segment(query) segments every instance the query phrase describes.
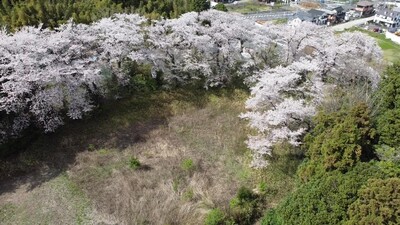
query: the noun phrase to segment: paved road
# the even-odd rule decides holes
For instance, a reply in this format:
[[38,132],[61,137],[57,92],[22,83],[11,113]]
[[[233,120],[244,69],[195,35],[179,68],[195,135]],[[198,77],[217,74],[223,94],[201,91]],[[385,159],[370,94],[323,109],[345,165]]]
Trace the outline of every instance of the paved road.
[[344,23],[339,24],[331,27],[334,31],[343,31],[352,27],[364,24],[369,21],[372,21],[374,17],[372,16],[373,17],[364,18],[351,21]]

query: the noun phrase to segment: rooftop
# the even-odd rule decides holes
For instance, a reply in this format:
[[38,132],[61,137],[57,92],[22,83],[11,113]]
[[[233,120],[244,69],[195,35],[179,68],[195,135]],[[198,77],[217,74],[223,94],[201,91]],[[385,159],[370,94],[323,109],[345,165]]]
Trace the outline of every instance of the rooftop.
[[400,11],[395,11],[394,9],[392,10],[384,8],[383,9],[379,9],[376,13],[376,15],[380,15],[387,16],[395,17],[400,16]]
[[317,17],[322,16],[325,12],[321,10],[314,9],[310,9],[312,10],[306,11],[313,17]]

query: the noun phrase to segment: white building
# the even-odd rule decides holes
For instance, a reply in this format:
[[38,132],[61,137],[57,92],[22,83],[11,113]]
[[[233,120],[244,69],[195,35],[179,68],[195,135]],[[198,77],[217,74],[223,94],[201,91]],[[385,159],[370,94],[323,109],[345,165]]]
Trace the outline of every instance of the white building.
[[382,24],[389,28],[395,28],[400,27],[400,8],[390,9],[386,8],[382,8],[377,10],[374,18],[374,22],[378,24]]

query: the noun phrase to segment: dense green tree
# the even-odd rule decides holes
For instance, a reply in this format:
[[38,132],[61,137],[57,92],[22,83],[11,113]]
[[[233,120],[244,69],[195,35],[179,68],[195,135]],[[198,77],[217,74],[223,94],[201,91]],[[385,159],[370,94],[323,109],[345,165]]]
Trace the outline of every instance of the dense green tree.
[[387,68],[383,75],[383,78],[380,84],[379,90],[377,93],[378,102],[377,129],[379,136],[379,144],[386,145],[397,148],[400,147],[400,62]]
[[348,170],[358,162],[372,157],[372,153],[371,144],[375,135],[375,131],[371,126],[371,122],[367,105],[362,103],[350,109],[343,109],[338,112],[330,113],[320,112],[314,119],[315,127],[312,132],[305,136],[305,147],[307,150],[308,161],[303,164],[299,170],[300,179],[307,180],[314,175],[321,175],[328,171],[337,170],[344,172]]
[[210,8],[210,2],[207,0],[193,0],[193,11],[199,12],[207,10]]
[[[344,173],[337,170],[326,173],[325,175],[303,184],[273,211],[267,213],[263,219],[263,225],[284,225],[288,224],[305,225],[318,225],[322,224],[327,225],[331,224],[333,225],[340,224],[350,218],[347,213],[348,209],[352,218],[353,214],[357,207],[364,207],[360,205],[365,203],[362,198],[366,197],[363,193],[367,194],[371,192],[377,193],[378,183],[373,185],[371,190],[358,192],[363,196],[358,203],[354,203],[358,198],[357,194],[359,189],[364,185],[376,181],[373,179],[384,179],[392,177],[396,177],[400,175],[400,170],[399,165],[383,162],[371,162],[367,163],[359,163],[348,172]],[[381,199],[383,205],[386,200],[392,202],[389,204],[395,204],[396,196],[389,193]],[[395,189],[395,187],[390,187],[386,189]],[[361,217],[364,212],[360,212]],[[350,204],[352,208],[349,209]]]
[[209,8],[209,2],[204,0],[113,0],[24,0],[2,0],[0,7],[0,26],[6,26],[9,30],[14,31],[20,27],[28,25],[35,26],[43,23],[43,28],[52,28],[56,27],[72,18],[78,23],[89,23],[104,17],[108,17],[116,13],[132,12],[139,13],[153,19],[159,19],[160,17],[169,18],[175,18],[188,11],[202,11]]
[[391,225],[400,224],[400,179],[396,176],[395,178],[381,179],[372,179],[358,191],[358,199],[350,205],[348,212],[350,219],[344,224],[351,225],[377,225],[384,224]]

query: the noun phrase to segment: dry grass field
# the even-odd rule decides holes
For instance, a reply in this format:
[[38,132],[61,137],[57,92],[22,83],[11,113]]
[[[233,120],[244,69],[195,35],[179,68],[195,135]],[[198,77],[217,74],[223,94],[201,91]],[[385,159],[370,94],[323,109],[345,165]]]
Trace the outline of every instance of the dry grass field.
[[136,96],[103,106],[96,115],[82,121],[74,121],[53,134],[39,136],[22,153],[1,162],[0,211],[0,224],[202,224],[206,213],[215,207],[226,208],[240,186],[255,186],[256,179],[248,165],[250,157],[244,143],[248,133],[245,121],[241,121],[238,116],[244,109],[244,102],[248,95],[245,91],[238,90],[206,91],[202,90],[191,94],[185,91],[159,92],[145,96]]

